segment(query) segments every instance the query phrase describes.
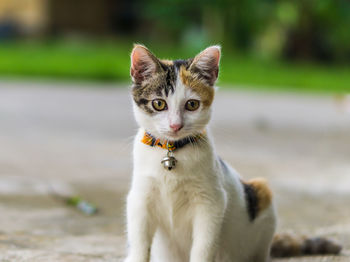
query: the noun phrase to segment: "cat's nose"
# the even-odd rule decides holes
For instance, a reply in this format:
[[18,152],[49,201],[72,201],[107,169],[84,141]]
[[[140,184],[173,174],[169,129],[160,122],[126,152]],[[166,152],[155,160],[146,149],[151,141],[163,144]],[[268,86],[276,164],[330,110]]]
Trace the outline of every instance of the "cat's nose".
[[183,126],[182,124],[170,124],[170,128],[175,132],[179,131]]

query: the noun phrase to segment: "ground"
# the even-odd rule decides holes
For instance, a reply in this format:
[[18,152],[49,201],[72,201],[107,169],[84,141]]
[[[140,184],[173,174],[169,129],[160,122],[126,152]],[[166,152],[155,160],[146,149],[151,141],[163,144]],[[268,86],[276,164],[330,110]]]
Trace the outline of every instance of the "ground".
[[[115,89],[113,85],[91,84],[56,84],[40,82],[17,82],[1,81],[0,89],[0,261],[65,261],[92,261],[122,261],[125,251],[124,218],[125,198],[131,178],[131,158],[132,140],[137,128],[132,116],[131,101],[125,84]],[[254,93],[250,91],[222,90],[217,93],[211,125],[218,153],[238,170],[245,178],[266,177],[274,193],[279,219],[278,231],[334,237],[344,244],[344,251],[337,257],[308,257],[273,261],[284,261],[307,262],[350,261],[350,117],[332,96],[321,96],[269,93]],[[76,194],[98,206],[100,211],[97,215],[86,216],[53,196],[53,191],[60,194]]]

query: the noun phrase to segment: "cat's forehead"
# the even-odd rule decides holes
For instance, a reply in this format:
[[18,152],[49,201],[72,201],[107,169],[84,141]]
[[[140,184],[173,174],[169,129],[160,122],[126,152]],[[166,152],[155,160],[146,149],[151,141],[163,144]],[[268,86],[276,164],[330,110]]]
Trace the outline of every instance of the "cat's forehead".
[[[184,59],[180,59],[176,60],[160,60],[160,61],[162,65],[163,72],[160,72],[157,78],[160,84],[161,89],[163,89],[163,95],[167,97],[183,91],[183,84],[182,80],[180,76],[180,72],[183,70],[188,70],[188,69],[191,64],[193,60],[194,59],[190,59],[182,60]],[[154,82],[153,83],[149,83],[150,85],[154,84]]]
[[141,97],[148,98],[156,96],[161,97],[167,97],[175,92],[176,88],[176,84],[178,77],[179,72],[181,67],[184,66],[188,67],[191,60],[160,60],[161,70],[156,72],[150,77],[138,85],[134,85],[133,90],[133,95],[137,97]]

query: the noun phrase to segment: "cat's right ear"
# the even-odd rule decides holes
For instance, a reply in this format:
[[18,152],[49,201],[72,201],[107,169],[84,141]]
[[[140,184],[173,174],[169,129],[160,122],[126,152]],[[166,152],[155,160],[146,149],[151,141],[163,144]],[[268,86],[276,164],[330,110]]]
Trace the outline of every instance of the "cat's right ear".
[[219,68],[219,64],[221,55],[221,47],[217,45],[215,46],[211,46],[207,48],[196,56],[193,60],[189,70],[199,73],[199,75],[207,81],[209,85],[214,85],[214,84],[218,77]]
[[151,76],[159,70],[160,70],[160,65],[158,60],[147,48],[142,45],[134,45],[134,47],[131,54],[131,63],[130,74],[132,78],[133,82],[140,83],[146,79]]

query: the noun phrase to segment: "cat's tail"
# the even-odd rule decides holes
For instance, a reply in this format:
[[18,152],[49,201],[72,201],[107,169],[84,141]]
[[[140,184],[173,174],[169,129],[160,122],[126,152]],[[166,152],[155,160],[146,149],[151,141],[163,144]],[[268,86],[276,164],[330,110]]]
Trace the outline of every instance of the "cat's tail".
[[339,254],[343,247],[336,241],[332,239],[323,237],[312,237],[298,236],[291,234],[286,233],[284,234],[276,234],[273,239],[271,249],[271,257],[288,257],[305,255],[326,254]]

